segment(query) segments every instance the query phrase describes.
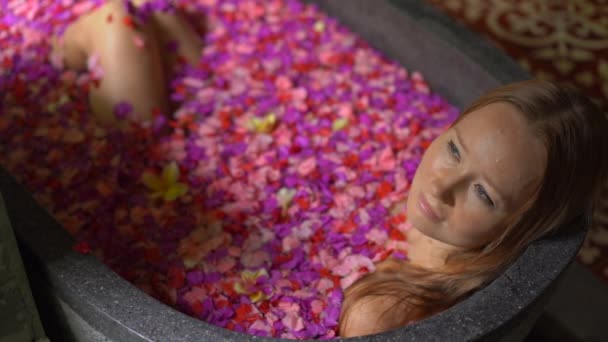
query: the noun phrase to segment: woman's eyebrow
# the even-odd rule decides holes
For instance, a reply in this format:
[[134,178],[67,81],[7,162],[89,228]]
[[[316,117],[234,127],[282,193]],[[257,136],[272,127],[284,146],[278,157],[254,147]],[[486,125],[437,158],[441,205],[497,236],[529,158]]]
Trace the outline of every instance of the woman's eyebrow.
[[[498,196],[498,201],[505,204],[506,205],[508,198],[509,197],[505,196],[504,192],[500,191],[498,187],[491,181],[489,177],[483,175],[484,180],[486,181]],[[466,154],[468,154],[468,150],[466,146],[461,138],[458,130],[456,126],[453,127],[455,133],[456,141],[456,142],[462,149],[465,153]]]

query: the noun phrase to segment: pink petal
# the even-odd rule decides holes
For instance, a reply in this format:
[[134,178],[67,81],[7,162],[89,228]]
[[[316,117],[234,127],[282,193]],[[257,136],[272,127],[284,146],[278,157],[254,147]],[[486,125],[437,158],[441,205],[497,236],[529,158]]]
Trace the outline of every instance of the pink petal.
[[297,170],[300,175],[305,176],[311,173],[316,167],[316,160],[314,157],[310,157],[305,160],[299,165]]
[[366,225],[370,222],[370,218],[371,219],[367,210],[363,209],[359,209],[358,212],[359,219],[362,225]]
[[332,273],[341,276],[345,276],[357,271],[362,267],[366,267],[368,270],[373,271],[375,267],[371,259],[365,256],[356,254],[354,255],[350,255],[342,260],[341,264],[336,267],[332,268]]
[[321,249],[317,255],[318,258],[321,263],[325,268],[330,269],[334,267],[338,264],[338,262],[334,256],[331,253],[324,249]]
[[353,118],[353,114],[352,105],[350,104],[341,104],[338,109],[337,114],[338,112],[338,116],[349,119],[351,119]]
[[394,155],[391,147],[386,147],[380,154],[378,158],[378,169],[380,170],[387,171],[391,171],[395,169],[396,163]]
[[340,280],[340,285],[342,289],[346,289],[347,288],[362,276],[363,274],[359,272],[354,272],[345,277]]
[[334,284],[332,280],[325,278],[321,278],[323,279],[320,279],[315,287],[321,294],[327,293],[327,291],[334,288]]
[[253,251],[257,250],[261,247],[264,242],[260,234],[251,234],[244,243],[242,247],[245,250],[249,253]]
[[71,11],[73,15],[79,16],[88,12],[91,10],[94,4],[93,2],[82,2],[71,5]]
[[292,91],[292,95],[294,100],[304,100],[307,96],[307,92],[305,88],[297,88]]
[[292,313],[293,314],[297,314],[300,310],[300,306],[296,303],[282,301],[277,304],[278,308],[288,314]]
[[146,45],[145,41],[140,35],[136,35],[133,37],[133,41],[136,46],[140,49],[143,49]]
[[241,263],[246,267],[251,268],[260,266],[270,262],[271,258],[270,254],[261,250],[259,250],[252,253],[248,253],[242,256]]
[[292,142],[292,135],[290,131],[284,130],[278,129],[280,130],[278,130],[274,132],[276,145],[279,147],[286,146],[291,146]]
[[291,88],[292,87],[292,83],[290,79],[287,77],[283,75],[281,75],[277,77],[275,81],[275,84],[279,90],[286,90]]
[[329,50],[324,50],[326,51],[321,51],[319,54],[319,61],[324,64],[328,64],[333,56],[334,55],[333,51]]
[[27,47],[27,46],[39,43],[42,39],[43,37],[40,32],[30,29],[23,29],[22,32],[22,37],[23,41],[22,44]]
[[271,311],[267,313],[266,312],[265,317],[267,322],[271,324],[274,324],[279,318]]
[[97,76],[100,76],[102,70],[101,66],[99,62],[99,55],[96,51],[88,57],[87,62],[87,66],[88,70]]
[[289,329],[291,331],[296,331],[294,332],[300,331],[304,329],[304,324],[303,320],[300,316],[295,313],[294,313],[289,312],[282,320],[283,325]]
[[366,233],[365,237],[369,240],[373,242],[378,245],[383,246],[388,239],[388,234],[384,231],[379,230],[374,228],[367,233]]
[[268,324],[268,323],[263,320],[256,320],[256,321],[252,323],[249,327],[250,330],[257,330],[264,331],[270,334],[271,328]]
[[[279,289],[284,288],[291,289],[293,286],[289,279],[280,279],[275,282],[275,287]],[[333,286],[333,283],[332,284]]]
[[248,84],[238,79],[231,81],[230,88],[230,94],[233,95],[239,95],[246,91],[248,88]]
[[210,126],[212,125],[205,124],[203,124],[199,126],[198,131],[197,133],[201,136],[212,136],[218,133],[217,128]]
[[234,257],[237,257],[241,255],[241,252],[242,254],[241,248],[234,246],[230,246],[228,249],[229,256],[230,255]]
[[236,264],[236,262],[234,258],[230,257],[226,257],[222,259],[218,262],[217,268],[218,272],[224,273],[232,269]]
[[53,50],[50,54],[49,56],[49,60],[50,60],[52,66],[58,69],[63,69],[64,67],[64,63],[63,61],[64,57],[62,53],[57,50]]
[[255,50],[255,46],[254,46],[251,44],[243,43],[239,43],[241,44],[236,44],[235,49],[236,52],[242,54],[249,54]]
[[[199,88],[203,88],[204,84],[204,83],[201,79],[192,77],[185,77],[182,81],[184,85],[191,87]],[[212,89],[208,88],[203,91],[208,94],[209,92],[210,96],[213,91]]]
[[322,336],[322,339],[330,339],[334,338],[336,334],[335,330],[329,328],[326,334]]
[[61,76],[62,81],[68,83],[68,84],[72,84],[77,81],[76,80],[78,76],[75,71],[71,70],[66,70],[68,71],[63,72]]
[[355,197],[356,198],[361,198],[365,197],[366,193],[365,189],[360,186],[348,186],[345,191],[351,196]]
[[250,212],[255,211],[259,204],[255,202],[247,201],[240,201],[238,202],[228,203],[223,205],[221,208],[225,213],[229,213]]
[[207,291],[204,288],[196,286],[193,286],[191,291],[187,292],[184,296],[183,298],[191,305],[197,302],[204,300],[208,295]]
[[396,193],[401,191],[406,190],[409,185],[409,183],[406,177],[403,173],[399,172],[395,174],[395,180],[394,184]]
[[324,310],[324,306],[323,302],[317,299],[316,299],[311,302],[311,311],[315,314],[319,314]]
[[354,208],[354,201],[352,197],[344,193],[336,193],[334,196],[334,201],[337,209],[342,211],[345,210],[350,210]]
[[288,236],[284,238],[282,242],[282,247],[284,252],[288,252],[290,251],[301,244],[300,240],[291,236]]
[[267,177],[269,181],[274,182],[278,181],[280,179],[281,173],[279,170],[277,170],[270,168],[267,172]]

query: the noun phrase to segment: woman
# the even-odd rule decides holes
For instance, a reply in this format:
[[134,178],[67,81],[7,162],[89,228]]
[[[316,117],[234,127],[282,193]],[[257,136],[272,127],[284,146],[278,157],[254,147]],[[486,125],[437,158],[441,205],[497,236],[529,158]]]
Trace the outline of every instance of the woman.
[[594,104],[571,88],[540,81],[526,81],[501,87],[480,98],[464,111],[452,126],[432,143],[426,152],[416,172],[407,201],[407,215],[412,227],[408,234],[409,262],[388,260],[377,265],[376,271],[361,278],[346,290],[340,321],[340,334],[344,337],[364,335],[390,330],[430,316],[455,304],[494,279],[523,252],[531,242],[567,227],[569,222],[589,209],[606,171],[608,156],[608,121]]

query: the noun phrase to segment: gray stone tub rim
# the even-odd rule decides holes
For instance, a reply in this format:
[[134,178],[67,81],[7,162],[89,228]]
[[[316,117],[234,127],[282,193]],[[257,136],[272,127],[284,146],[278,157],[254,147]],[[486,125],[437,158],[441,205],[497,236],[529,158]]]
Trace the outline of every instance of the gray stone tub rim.
[[[73,240],[61,226],[34,201],[32,197],[5,170],[0,168],[0,190],[5,200],[8,213],[26,259],[36,271],[36,275],[48,283],[53,296],[109,339],[119,341],[277,341],[282,339],[261,338],[235,332],[211,325],[181,313],[157,301],[121,278],[93,256],[76,254],[72,249]],[[344,7],[345,2],[331,1],[310,1],[348,27],[390,58],[398,61],[410,71],[420,70],[434,90],[460,108],[484,92],[500,84],[530,77],[506,56],[486,42],[419,1],[390,1],[352,0]],[[439,314],[403,328],[380,334],[345,340],[351,341],[407,341],[484,340],[493,341],[507,338],[517,331],[526,332],[529,324],[538,313],[552,286],[574,257],[584,237],[583,229],[578,232],[554,236],[535,243],[499,278],[464,301]],[[588,216],[572,224],[588,226]]]

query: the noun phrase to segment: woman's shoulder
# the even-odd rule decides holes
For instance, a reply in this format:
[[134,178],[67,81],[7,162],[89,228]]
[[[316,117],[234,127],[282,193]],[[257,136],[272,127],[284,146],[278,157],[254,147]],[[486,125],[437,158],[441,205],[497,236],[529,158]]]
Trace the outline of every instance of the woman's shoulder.
[[341,319],[345,320],[340,323],[340,337],[349,337],[360,336],[378,333],[398,327],[402,325],[402,319],[404,311],[403,303],[399,303],[398,299],[392,296],[379,296],[366,296],[355,302],[354,302],[347,315]]

